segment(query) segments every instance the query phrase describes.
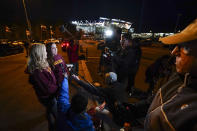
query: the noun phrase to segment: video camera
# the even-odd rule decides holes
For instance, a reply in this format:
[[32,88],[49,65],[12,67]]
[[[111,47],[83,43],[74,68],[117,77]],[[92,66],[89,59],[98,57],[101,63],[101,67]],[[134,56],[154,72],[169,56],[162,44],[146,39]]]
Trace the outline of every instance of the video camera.
[[74,64],[66,64],[66,65],[68,69],[68,71],[72,71],[73,65]]
[[112,60],[113,55],[114,57],[114,52],[112,51],[107,47],[106,46],[102,55],[104,64],[111,64]]

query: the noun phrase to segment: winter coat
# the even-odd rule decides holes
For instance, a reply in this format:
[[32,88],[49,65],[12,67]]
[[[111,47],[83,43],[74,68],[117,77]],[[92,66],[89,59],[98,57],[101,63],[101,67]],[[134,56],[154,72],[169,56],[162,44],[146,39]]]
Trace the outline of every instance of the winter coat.
[[113,59],[113,64],[114,69],[118,76],[118,78],[123,78],[128,76],[126,75],[135,74],[136,74],[139,67],[139,64],[141,56],[141,50],[136,48],[131,48],[133,47],[129,46],[127,47],[123,50],[119,52],[120,53],[116,55]]
[[178,130],[183,131],[187,130],[191,131],[193,130],[197,130],[197,82],[197,78],[191,76],[187,74],[183,77],[179,75],[175,74],[170,79],[167,83],[160,88],[155,97],[148,111],[145,121],[145,130],[152,131],[160,131],[158,130],[173,131]]
[[40,70],[36,69],[32,74],[30,74],[29,78],[29,82],[32,84],[35,91],[38,97],[41,102],[41,103],[45,101],[47,101],[47,99],[49,99],[55,96],[56,94],[57,88],[56,79],[54,73],[50,70],[52,69],[48,67],[47,69]]

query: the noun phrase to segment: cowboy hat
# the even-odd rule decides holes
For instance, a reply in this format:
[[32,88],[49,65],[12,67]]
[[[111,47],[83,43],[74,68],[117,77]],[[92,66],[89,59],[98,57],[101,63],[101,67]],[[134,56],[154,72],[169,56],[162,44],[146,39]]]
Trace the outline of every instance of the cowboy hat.
[[177,44],[186,42],[191,41],[197,39],[197,19],[196,19],[183,30],[179,33],[169,36],[161,38],[159,38],[159,41],[163,42],[162,43],[171,45],[172,44]]

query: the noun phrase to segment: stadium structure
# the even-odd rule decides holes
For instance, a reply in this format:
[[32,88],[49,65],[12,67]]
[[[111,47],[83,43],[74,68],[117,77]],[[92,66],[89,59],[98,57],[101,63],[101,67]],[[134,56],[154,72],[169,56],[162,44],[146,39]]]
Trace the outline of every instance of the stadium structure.
[[118,27],[122,29],[122,33],[126,33],[129,32],[131,33],[133,38],[136,37],[147,38],[154,37],[161,37],[171,35],[175,33],[153,33],[150,29],[150,32],[144,33],[134,33],[134,28],[132,27],[132,23],[130,22],[118,19],[113,19],[101,17],[97,20],[93,21],[84,20],[76,21],[72,21],[72,24],[76,25],[76,28],[78,31],[81,30],[84,32],[84,37],[91,39],[102,39],[106,37],[111,37],[109,36],[113,35],[113,31],[112,27]]
[[76,25],[77,30],[80,31],[78,30],[83,30],[87,37],[88,35],[86,34],[92,34],[90,33],[94,34],[94,38],[96,36],[100,38],[104,38],[106,34],[107,35],[109,35],[114,32],[111,32],[111,30],[112,27],[117,27],[121,28],[123,32],[129,32],[133,33],[134,32],[134,28],[132,28],[132,23],[130,22],[118,19],[112,19],[101,17],[100,16],[99,20],[91,21],[86,20],[82,21],[83,20],[79,21],[72,21],[72,24]]

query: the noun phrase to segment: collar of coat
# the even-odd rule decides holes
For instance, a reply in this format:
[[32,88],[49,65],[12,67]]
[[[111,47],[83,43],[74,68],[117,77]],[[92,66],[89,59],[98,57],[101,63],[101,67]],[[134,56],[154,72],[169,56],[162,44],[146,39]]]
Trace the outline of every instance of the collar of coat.
[[196,86],[197,84],[197,77],[192,76],[188,73],[184,74],[186,75],[180,75],[179,73],[180,78],[183,80],[184,86],[185,87],[189,87],[194,89],[197,90]]

